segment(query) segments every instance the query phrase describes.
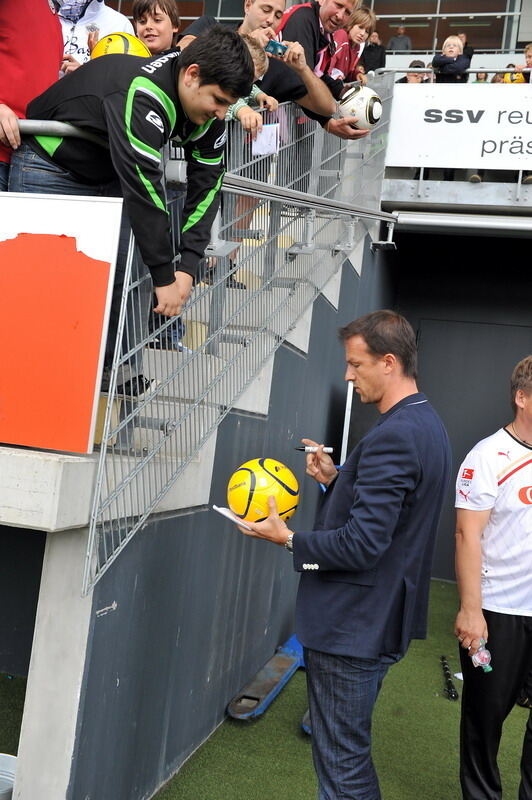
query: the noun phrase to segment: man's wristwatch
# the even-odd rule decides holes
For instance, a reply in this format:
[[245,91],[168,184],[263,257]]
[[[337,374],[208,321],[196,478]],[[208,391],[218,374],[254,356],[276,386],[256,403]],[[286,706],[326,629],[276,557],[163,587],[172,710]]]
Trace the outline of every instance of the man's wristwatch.
[[287,550],[291,553],[293,553],[293,541],[294,533],[290,533],[284,545]]

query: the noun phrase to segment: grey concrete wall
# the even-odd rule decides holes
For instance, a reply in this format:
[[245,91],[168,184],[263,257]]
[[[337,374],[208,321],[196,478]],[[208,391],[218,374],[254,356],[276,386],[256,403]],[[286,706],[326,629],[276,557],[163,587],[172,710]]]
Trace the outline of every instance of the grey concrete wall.
[[475,443],[509,422],[512,416],[509,400],[509,380],[512,369],[519,360],[532,352],[532,285],[528,276],[530,241],[525,239],[486,238],[434,235],[406,234],[397,236],[398,250],[389,260],[395,280],[395,306],[411,321],[418,333],[420,389],[427,393],[446,424],[453,449],[453,474],[442,516],[436,547],[433,573],[435,577],[454,580],[454,482],[458,468],[466,454]]

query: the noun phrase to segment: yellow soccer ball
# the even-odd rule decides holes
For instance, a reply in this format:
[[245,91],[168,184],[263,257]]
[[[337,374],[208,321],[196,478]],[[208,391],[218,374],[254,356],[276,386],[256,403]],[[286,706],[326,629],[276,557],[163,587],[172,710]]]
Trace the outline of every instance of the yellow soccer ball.
[[227,494],[228,505],[235,515],[246,521],[257,522],[264,520],[268,515],[268,497],[274,496],[276,500],[279,516],[286,521],[295,513],[299,500],[299,486],[296,478],[290,469],[280,462],[270,458],[257,458],[244,463],[233,473],[228,483]]
[[91,55],[91,59],[97,58],[109,54],[126,54],[146,57],[150,57],[151,53],[145,44],[139,38],[127,33],[112,33],[99,40],[93,49]]

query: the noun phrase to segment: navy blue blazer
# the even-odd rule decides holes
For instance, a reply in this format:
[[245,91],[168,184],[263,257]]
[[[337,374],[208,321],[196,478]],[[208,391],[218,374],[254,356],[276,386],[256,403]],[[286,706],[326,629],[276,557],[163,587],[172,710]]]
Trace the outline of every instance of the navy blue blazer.
[[349,455],[332,485],[327,490],[313,531],[296,531],[293,541],[295,569],[302,572],[296,605],[296,632],[303,645],[309,648],[334,654],[373,658],[383,655],[404,655],[411,638],[425,638],[430,575],[436,531],[450,472],[451,454],[449,441],[443,423],[424,395],[417,393],[403,399],[383,415]]

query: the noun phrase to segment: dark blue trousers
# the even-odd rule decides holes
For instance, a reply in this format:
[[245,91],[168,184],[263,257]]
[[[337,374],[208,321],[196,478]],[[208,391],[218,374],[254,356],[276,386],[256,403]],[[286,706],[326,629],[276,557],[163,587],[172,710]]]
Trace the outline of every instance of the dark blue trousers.
[[387,656],[376,659],[365,659],[336,655],[305,649],[305,662],[307,673],[307,684],[312,731],[313,760],[319,783],[319,800],[380,800],[381,796],[377,777],[371,755],[371,726],[373,709],[384,678],[390,665],[396,661],[395,657]]

